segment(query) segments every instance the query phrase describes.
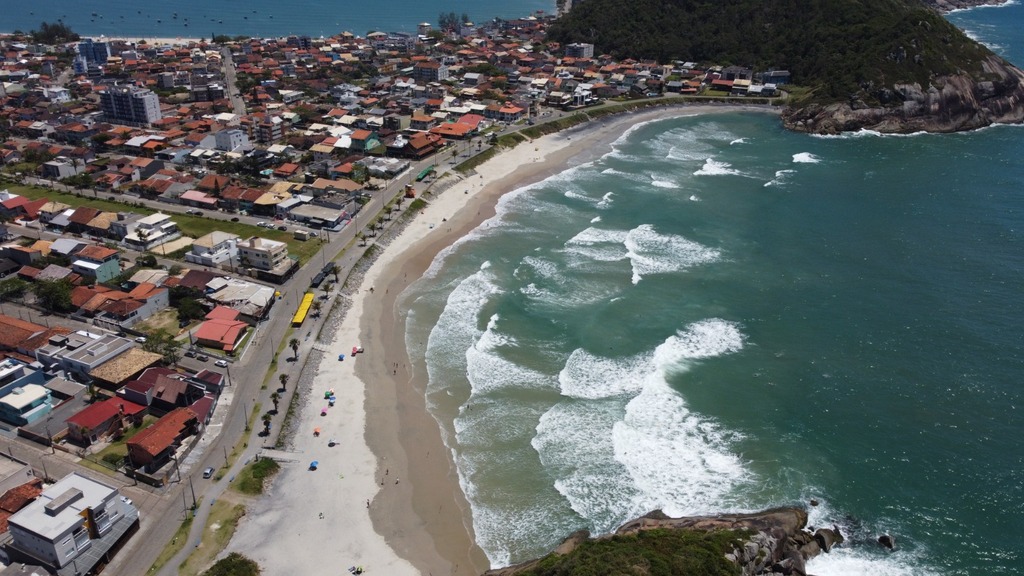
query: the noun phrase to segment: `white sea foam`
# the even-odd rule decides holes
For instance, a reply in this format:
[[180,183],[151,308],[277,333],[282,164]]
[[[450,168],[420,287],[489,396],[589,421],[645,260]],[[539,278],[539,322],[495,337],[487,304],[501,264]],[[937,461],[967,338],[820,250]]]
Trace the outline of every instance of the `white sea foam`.
[[739,436],[720,429],[711,419],[690,412],[682,398],[666,384],[666,379],[700,360],[742,350],[744,338],[737,324],[719,319],[710,319],[688,325],[651,351],[623,358],[606,358],[581,349],[572,352],[558,378],[565,400],[551,408],[541,419],[532,444],[555,479],[555,487],[596,532],[609,531],[622,521],[656,508],[683,512],[704,511],[721,503],[722,496],[749,476],[738,457],[729,448]]
[[623,171],[618,170],[614,168],[607,168],[601,171],[602,174],[611,175],[616,175],[631,178],[632,176],[631,174]]
[[819,163],[821,159],[810,153],[805,152],[801,153],[793,154],[792,161],[795,163]]
[[689,197],[689,200],[692,202],[700,202],[701,200],[701,198],[694,194]]
[[[1016,5],[1018,4],[1017,0],[1008,0],[998,4],[985,4],[963,8],[958,8],[948,11],[949,14],[960,12],[964,12],[978,9],[995,8],[1002,8]],[[974,38],[968,34],[969,37]]]
[[683,399],[660,379],[652,376],[640,394],[628,403],[625,418],[614,425],[613,438],[616,460],[624,465],[638,490],[644,495],[643,509],[661,509],[671,516],[686,515],[717,508],[731,490],[749,476],[741,460],[728,449],[738,436],[720,428],[713,420],[690,411]]
[[719,259],[720,252],[677,235],[658,234],[651,225],[646,224],[636,227],[628,233],[624,242],[633,270],[632,283],[636,284],[645,276],[651,274],[677,272],[696,265],[710,263]]
[[652,179],[651,184],[656,187],[663,188],[672,189],[677,188],[677,184],[671,181],[666,180]]
[[603,195],[601,200],[597,203],[597,207],[603,209],[609,208],[613,202],[613,192],[608,192]]
[[571,353],[558,377],[561,392],[564,396],[587,399],[607,398],[624,394],[635,394],[642,389],[645,363],[650,359],[644,356],[635,356],[624,359],[601,357],[582,349],[577,349]]
[[717,161],[712,158],[707,158],[704,165],[692,174],[699,176],[711,175],[713,176],[722,175],[739,175],[740,172],[732,168],[730,164],[725,162]]
[[593,223],[598,223],[602,220],[600,216],[596,216],[590,220],[590,223],[595,224]]
[[733,140],[729,143],[731,147],[731,145],[742,144],[747,142],[747,138],[739,138]]
[[589,227],[576,235],[565,243],[565,248],[567,252],[578,254],[590,259],[600,261],[616,261],[624,259],[627,255],[623,245],[628,235],[627,231],[602,229],[593,227]]
[[825,139],[852,139],[868,137],[886,137],[895,138],[925,136],[932,133],[921,131],[906,134],[894,133],[883,133],[878,131],[866,129],[862,129],[852,132],[845,132],[838,134],[811,134],[811,137]]
[[600,533],[611,531],[625,519],[646,512],[639,507],[642,498],[623,466],[614,459],[613,427],[624,415],[624,401],[596,401],[574,400],[557,404],[541,417],[531,444],[538,454],[546,470],[555,478],[554,487],[566,500],[574,511],[586,520],[593,531]]
[[778,186],[779,185],[785,184],[788,179],[789,175],[790,175],[796,172],[793,170],[786,169],[776,171],[774,179],[765,183],[764,187]]
[[513,346],[513,340],[497,331],[497,315],[490,319],[487,328],[477,341],[465,352],[467,373],[474,395],[485,394],[501,389],[512,388],[518,389],[541,388],[552,388],[555,384],[552,377],[524,367],[504,357],[502,349]]

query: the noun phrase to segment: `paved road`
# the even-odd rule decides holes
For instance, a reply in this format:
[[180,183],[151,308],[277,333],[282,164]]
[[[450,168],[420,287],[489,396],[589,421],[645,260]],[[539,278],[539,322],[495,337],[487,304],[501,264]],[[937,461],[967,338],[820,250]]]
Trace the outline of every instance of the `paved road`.
[[236,71],[233,62],[230,49],[226,46],[221,48],[222,62],[222,66],[224,73],[225,83],[225,87],[228,97],[232,103],[234,113],[240,116],[246,115],[246,111],[244,99],[238,94],[236,86]]

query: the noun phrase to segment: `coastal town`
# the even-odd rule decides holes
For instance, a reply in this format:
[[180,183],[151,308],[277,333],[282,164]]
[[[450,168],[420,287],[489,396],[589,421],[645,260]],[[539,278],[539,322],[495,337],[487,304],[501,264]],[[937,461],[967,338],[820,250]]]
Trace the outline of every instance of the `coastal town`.
[[[684,98],[762,102],[777,96],[790,81],[789,72],[691,62],[617,61],[594,45],[545,42],[545,27],[553,17],[540,13],[522,19],[472,23],[454,18],[441,28],[424,22],[416,34],[378,32],[320,37],[173,39],[86,38],[48,45],[18,34],[0,36],[0,217],[4,221],[0,262],[0,558],[5,564],[37,566],[40,574],[135,574],[176,569],[190,529],[202,531],[216,501],[240,471],[280,453],[295,425],[289,407],[302,405],[299,377],[308,356],[326,350],[320,331],[342,298],[346,279],[375,241],[426,209],[431,197],[470,177],[475,164],[506,145],[528,139],[528,129],[621,102],[679,103]],[[335,407],[333,391],[312,390]],[[223,545],[195,562],[210,564]]]

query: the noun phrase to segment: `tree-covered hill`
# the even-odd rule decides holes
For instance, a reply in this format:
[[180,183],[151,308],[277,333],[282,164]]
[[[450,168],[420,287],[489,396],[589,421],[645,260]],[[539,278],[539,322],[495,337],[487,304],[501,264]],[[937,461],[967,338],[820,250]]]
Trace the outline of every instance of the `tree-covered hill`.
[[927,87],[934,77],[965,73],[976,80],[999,80],[985,69],[993,53],[964,34],[935,11],[916,0],[629,0],[582,0],[550,27],[549,38],[563,43],[586,42],[594,44],[597,52],[632,58],[655,59],[666,62],[672,59],[790,70],[794,82],[812,88],[815,102],[843,102],[855,94],[870,105],[885,104],[885,89],[903,83]]

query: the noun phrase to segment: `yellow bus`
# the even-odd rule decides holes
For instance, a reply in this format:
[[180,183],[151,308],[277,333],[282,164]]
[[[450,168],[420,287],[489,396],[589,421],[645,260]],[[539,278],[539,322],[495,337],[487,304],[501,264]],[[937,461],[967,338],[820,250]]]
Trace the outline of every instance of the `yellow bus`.
[[293,327],[298,327],[303,323],[308,313],[314,298],[314,294],[307,292],[303,297],[294,316],[292,321]]

